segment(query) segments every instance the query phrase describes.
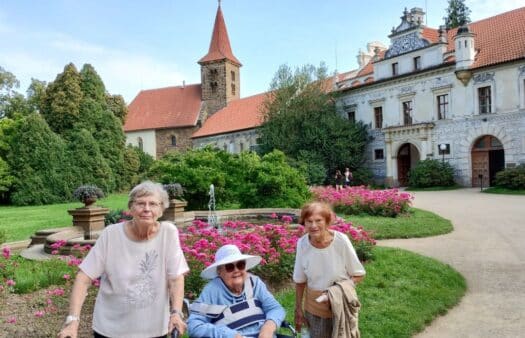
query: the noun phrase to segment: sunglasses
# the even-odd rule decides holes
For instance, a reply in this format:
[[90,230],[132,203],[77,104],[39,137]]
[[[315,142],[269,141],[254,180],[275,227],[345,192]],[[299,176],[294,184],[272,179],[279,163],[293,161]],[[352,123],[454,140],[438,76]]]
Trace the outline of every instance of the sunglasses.
[[235,268],[235,267],[239,270],[241,271],[245,269],[246,265],[246,261],[244,260],[233,263],[229,263],[224,265],[226,272],[233,272]]

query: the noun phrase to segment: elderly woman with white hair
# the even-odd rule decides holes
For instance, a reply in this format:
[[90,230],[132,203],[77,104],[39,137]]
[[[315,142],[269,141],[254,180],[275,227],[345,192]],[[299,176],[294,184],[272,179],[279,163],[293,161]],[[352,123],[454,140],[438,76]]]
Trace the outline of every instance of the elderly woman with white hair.
[[69,314],[62,329],[57,336],[61,338],[77,338],[81,311],[88,289],[94,279],[100,278],[100,285],[94,309],[92,326],[95,337],[134,337],[139,338],[164,337],[174,329],[182,333],[186,328],[182,312],[184,289],[184,275],[189,269],[181,249],[177,227],[169,222],[159,222],[158,219],[169,204],[168,195],[160,184],[146,181],[133,188],[129,195],[128,206],[133,219],[105,227],[96,243],[80,265],[70,297]]
[[190,307],[191,312],[188,322],[188,332],[190,337],[233,338],[253,337],[268,338],[272,337],[283,321],[286,313],[282,307],[268,290],[264,282],[256,276],[246,272],[260,263],[262,257],[242,254],[237,246],[228,243],[217,250],[215,257],[215,262],[201,272],[201,278],[211,279],[198,298]]

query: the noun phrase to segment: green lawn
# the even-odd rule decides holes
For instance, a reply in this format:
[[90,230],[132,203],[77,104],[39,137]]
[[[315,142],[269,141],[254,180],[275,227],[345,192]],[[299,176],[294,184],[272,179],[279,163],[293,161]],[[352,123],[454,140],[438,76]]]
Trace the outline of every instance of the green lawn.
[[[83,203],[78,202],[74,203],[59,204],[36,206],[27,206],[23,207],[5,206],[0,206],[0,231],[4,230],[6,234],[6,242],[18,241],[28,239],[38,230],[50,228],[63,227],[72,225],[72,218],[67,212],[67,210],[81,207]],[[113,194],[105,198],[100,200],[95,204],[107,207],[111,209],[127,209],[127,194]]]
[[495,187],[491,187],[489,188],[483,189],[484,194],[485,193],[500,194],[521,195],[525,195],[525,190],[518,190],[503,188]]
[[431,212],[415,208],[411,208],[409,214],[396,217],[384,217],[364,215],[348,215],[342,216],[347,220],[351,221],[354,226],[362,225],[364,229],[372,232],[372,236],[376,239],[407,238],[434,236],[451,232],[453,229],[452,223],[448,220],[441,217]]
[[[378,247],[374,249],[375,260],[365,265],[367,276],[357,289],[362,306],[359,317],[359,326],[363,337],[410,337],[421,330],[436,317],[445,313],[448,309],[457,304],[466,291],[466,283],[463,277],[449,266],[432,259],[404,250]],[[294,289],[286,289],[275,295],[286,310],[287,320],[293,323],[295,300]]]

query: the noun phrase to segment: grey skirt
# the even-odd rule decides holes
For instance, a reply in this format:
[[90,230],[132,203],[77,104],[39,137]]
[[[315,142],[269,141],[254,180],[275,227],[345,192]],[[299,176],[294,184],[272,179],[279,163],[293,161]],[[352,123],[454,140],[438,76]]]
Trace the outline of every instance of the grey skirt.
[[305,311],[305,317],[309,325],[310,338],[331,338],[332,334],[333,323],[332,318],[322,318]]

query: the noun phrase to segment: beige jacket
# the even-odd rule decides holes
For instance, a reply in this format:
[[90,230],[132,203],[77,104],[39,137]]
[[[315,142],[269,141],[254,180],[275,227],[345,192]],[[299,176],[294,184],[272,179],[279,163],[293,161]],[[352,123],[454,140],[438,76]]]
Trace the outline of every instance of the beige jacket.
[[333,325],[332,338],[360,338],[360,334],[358,326],[358,315],[361,305],[358,299],[354,284],[352,280],[342,280],[329,287],[327,291],[332,310],[333,317]]

